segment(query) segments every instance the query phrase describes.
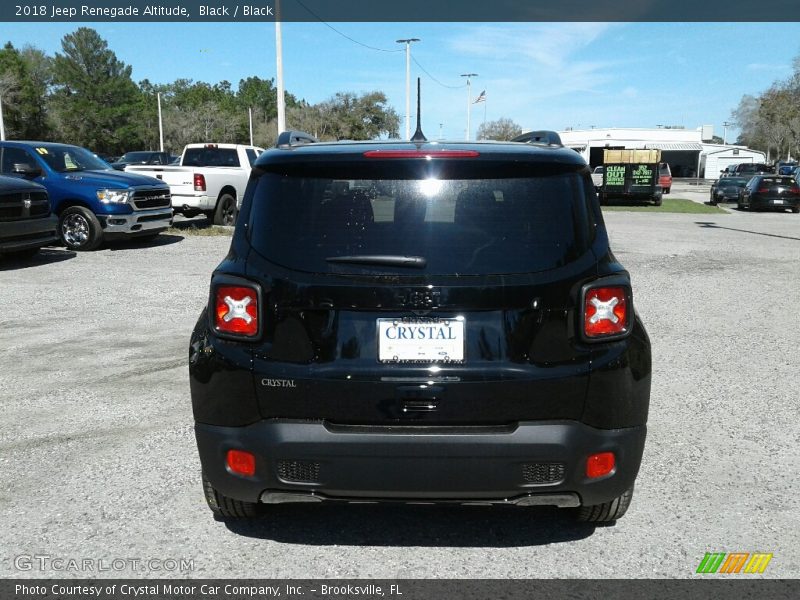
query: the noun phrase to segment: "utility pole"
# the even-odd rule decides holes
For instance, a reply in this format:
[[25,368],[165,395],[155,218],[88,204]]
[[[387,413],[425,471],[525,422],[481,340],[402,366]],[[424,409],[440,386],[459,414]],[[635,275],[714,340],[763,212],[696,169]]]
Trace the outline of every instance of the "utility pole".
[[160,152],[164,152],[163,127],[161,102],[160,97],[161,95],[159,91],[157,94],[158,114],[159,128],[159,132]]
[[410,60],[411,56],[410,51],[411,43],[422,41],[417,38],[409,38],[396,40],[397,43],[404,43],[406,47],[406,92],[405,131],[405,139],[409,140],[411,136],[410,127],[411,118],[410,110]]
[[277,69],[276,73],[277,85],[277,97],[278,135],[286,130],[284,89],[282,55],[282,41],[280,5],[280,0],[276,0],[276,14],[275,21],[276,43],[276,55]]
[[253,146],[254,144],[253,130],[253,126],[252,107],[248,107],[249,119],[249,123],[250,141],[250,145]]
[[472,101],[471,96],[471,83],[470,79],[479,75],[475,73],[466,73],[460,75],[467,78],[467,116],[466,131],[465,140],[468,141],[470,140],[470,127],[471,105]]
[[727,128],[732,124],[724,120],[723,125],[724,129],[723,140],[723,145],[727,145]]

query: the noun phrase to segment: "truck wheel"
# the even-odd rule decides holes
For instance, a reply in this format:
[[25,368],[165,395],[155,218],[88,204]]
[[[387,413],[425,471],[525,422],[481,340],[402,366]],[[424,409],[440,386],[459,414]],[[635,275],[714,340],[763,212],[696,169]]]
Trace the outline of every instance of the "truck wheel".
[[654,197],[654,206],[661,206],[662,204],[662,197],[661,195]]
[[59,219],[59,234],[64,244],[68,249],[76,251],[87,251],[96,249],[102,241],[102,228],[96,216],[89,210],[80,206],[72,206],[63,211]]
[[228,497],[217,491],[203,473],[202,478],[203,488],[206,500],[209,507],[215,516],[225,519],[238,518],[251,518],[259,516],[263,511],[262,504],[236,500]]
[[633,485],[620,496],[608,502],[596,505],[581,506],[578,510],[577,517],[579,521],[595,523],[605,523],[612,522],[622,517],[627,511],[630,505],[634,489]]
[[232,226],[235,224],[236,216],[236,199],[230,194],[226,193],[221,195],[218,201],[216,210],[214,214],[213,225],[219,225]]

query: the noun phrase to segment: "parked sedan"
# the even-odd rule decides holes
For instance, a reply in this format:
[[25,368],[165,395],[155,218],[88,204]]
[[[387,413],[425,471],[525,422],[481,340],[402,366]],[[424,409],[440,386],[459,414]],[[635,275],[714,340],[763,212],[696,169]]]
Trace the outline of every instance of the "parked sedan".
[[800,186],[794,178],[786,177],[757,175],[748,182],[738,199],[737,206],[740,210],[750,209],[761,210],[781,210],[790,209],[795,213],[800,213]]
[[710,198],[710,204],[715,205],[721,202],[727,202],[738,201],[741,192],[747,184],[750,178],[746,177],[723,177],[713,183],[711,187]]

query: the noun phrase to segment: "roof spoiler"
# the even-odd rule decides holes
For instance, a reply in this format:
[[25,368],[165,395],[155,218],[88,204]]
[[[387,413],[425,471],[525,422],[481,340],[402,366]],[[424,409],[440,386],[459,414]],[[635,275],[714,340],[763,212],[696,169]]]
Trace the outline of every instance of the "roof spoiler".
[[276,147],[281,148],[289,148],[306,144],[319,142],[319,140],[309,134],[299,131],[285,131],[279,134],[276,144]]
[[514,142],[519,142],[537,144],[541,144],[553,146],[564,146],[558,133],[554,131],[544,130],[533,131],[522,134],[511,140]]

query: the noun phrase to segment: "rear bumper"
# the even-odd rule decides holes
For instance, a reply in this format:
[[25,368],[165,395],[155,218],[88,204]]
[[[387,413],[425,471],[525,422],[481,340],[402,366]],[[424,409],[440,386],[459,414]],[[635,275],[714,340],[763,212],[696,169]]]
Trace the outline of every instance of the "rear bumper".
[[[569,506],[598,504],[615,498],[632,486],[640,466],[646,433],[645,426],[608,430],[597,429],[575,421],[523,422],[505,427],[448,427],[340,426],[318,421],[265,420],[245,427],[221,427],[196,423],[195,432],[203,470],[212,485],[226,496],[250,502],[271,502],[320,499],[347,500],[424,501],[538,504]],[[228,471],[224,460],[229,449],[247,450],[256,456],[256,474],[251,477],[236,475]],[[611,475],[592,480],[585,476],[586,458],[592,453],[614,451],[617,466]]]
[[5,222],[0,223],[0,252],[11,252],[37,248],[58,242],[57,229],[58,218],[52,215],[48,217]]
[[206,193],[199,192],[192,194],[188,194],[172,193],[172,205],[176,212],[199,211],[212,210],[215,206],[216,202],[209,197]]
[[756,197],[750,199],[751,206],[759,208],[780,210],[791,209],[800,206],[800,198],[784,198],[780,199],[770,198],[760,198]]

